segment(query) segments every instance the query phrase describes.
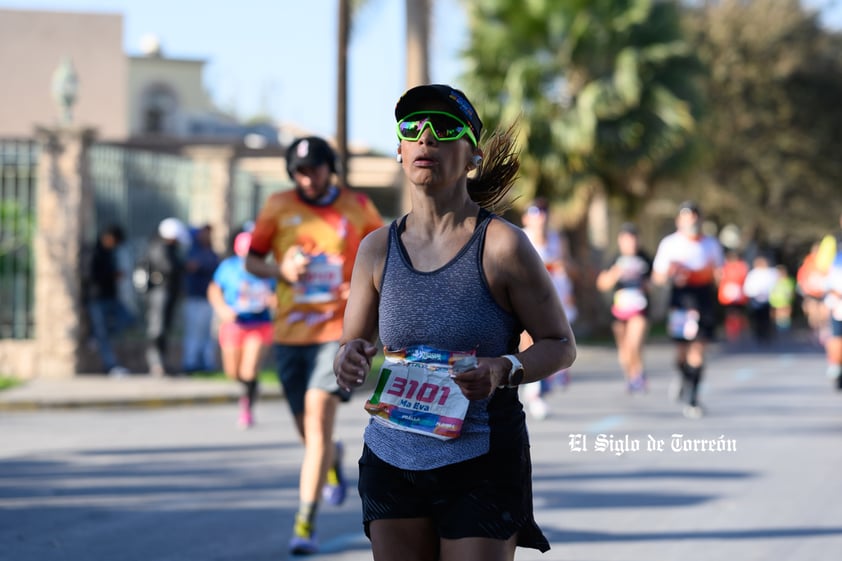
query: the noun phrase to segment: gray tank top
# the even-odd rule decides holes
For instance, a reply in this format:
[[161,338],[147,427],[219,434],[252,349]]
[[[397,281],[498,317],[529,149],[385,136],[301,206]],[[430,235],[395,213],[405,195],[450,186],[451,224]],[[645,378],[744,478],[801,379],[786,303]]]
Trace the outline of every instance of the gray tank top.
[[[385,347],[396,349],[422,344],[453,351],[476,350],[477,356],[498,356],[516,351],[521,330],[515,317],[500,307],[493,299],[482,268],[482,254],[487,226],[495,216],[484,210],[479,213],[475,230],[470,240],[451,261],[435,271],[423,272],[415,270],[400,239],[407,217],[392,223],[382,281],[379,309],[379,325],[380,339]],[[492,438],[505,438],[509,430],[522,430],[522,408],[517,398],[517,390],[498,389],[491,398],[470,403],[460,437],[445,441],[428,436],[396,430],[372,419],[365,430],[364,439],[369,448],[384,461],[400,468],[411,470],[431,469],[470,459],[489,452]]]

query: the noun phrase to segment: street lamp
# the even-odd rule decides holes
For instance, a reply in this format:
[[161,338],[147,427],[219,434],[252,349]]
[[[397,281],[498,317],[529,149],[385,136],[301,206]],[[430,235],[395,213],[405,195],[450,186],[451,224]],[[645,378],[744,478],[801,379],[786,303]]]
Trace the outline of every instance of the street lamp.
[[55,70],[52,77],[52,93],[54,101],[58,104],[61,110],[63,125],[70,125],[72,121],[72,108],[75,103],[77,98],[79,82],[77,74],[70,57],[65,57],[61,64]]

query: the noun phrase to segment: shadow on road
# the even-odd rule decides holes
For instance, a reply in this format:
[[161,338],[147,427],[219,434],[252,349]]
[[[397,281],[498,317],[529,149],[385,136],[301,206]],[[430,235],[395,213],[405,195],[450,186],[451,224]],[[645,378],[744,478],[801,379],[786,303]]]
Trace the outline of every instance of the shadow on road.
[[640,532],[626,533],[596,532],[576,530],[572,531],[542,525],[545,535],[552,541],[560,544],[578,542],[623,542],[693,540],[744,540],[778,538],[799,538],[820,537],[842,535],[842,527],[794,527],[751,529],[690,531],[682,532]]

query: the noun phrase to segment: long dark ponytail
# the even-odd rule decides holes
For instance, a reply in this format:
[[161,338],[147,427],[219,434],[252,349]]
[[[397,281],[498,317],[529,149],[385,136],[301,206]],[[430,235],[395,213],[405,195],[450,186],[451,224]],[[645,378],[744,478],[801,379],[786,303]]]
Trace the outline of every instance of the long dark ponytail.
[[510,208],[512,202],[508,196],[517,178],[520,165],[519,154],[516,144],[516,136],[518,123],[514,122],[506,128],[499,127],[490,134],[484,144],[484,158],[474,176],[468,178],[467,187],[468,193],[471,199],[482,207],[493,212],[500,213]]

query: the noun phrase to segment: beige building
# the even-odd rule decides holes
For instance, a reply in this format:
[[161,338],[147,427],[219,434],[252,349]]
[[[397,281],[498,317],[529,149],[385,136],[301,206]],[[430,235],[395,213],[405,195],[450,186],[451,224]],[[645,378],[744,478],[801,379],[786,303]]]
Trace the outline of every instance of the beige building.
[[[0,146],[19,159],[2,162],[4,184],[22,185],[31,197],[0,187],[0,202],[33,201],[21,210],[38,224],[31,241],[15,230],[10,234],[26,248],[24,264],[1,273],[31,287],[32,298],[10,298],[0,293],[0,373],[24,378],[70,376],[102,366],[85,350],[86,317],[82,290],[83,248],[92,240],[99,217],[122,220],[130,236],[143,238],[149,217],[178,216],[191,224],[212,223],[218,247],[224,247],[233,228],[255,216],[256,210],[271,192],[292,187],[284,163],[285,143],[278,143],[278,130],[272,123],[244,126],[215,108],[203,84],[204,60],[165,58],[155,42],[144,45],[144,56],[126,56],[123,51],[123,20],[121,15],[0,10],[0,71],[4,77],[0,95]],[[349,161],[348,183],[368,194],[387,219],[400,213],[402,186],[400,167],[393,158],[357,153]],[[64,112],[52,91],[55,72],[70,59],[79,81],[72,122],[60,124]],[[126,352],[142,357],[142,344]],[[140,358],[134,369],[143,372]],[[297,136],[307,132],[286,129]]]
[[235,119],[222,113],[213,103],[203,84],[205,60],[169,58],[164,57],[157,39],[149,36],[143,48],[146,52],[141,56],[128,57],[128,115],[130,136],[155,135],[196,138],[218,136],[236,136],[239,126]]
[[4,76],[0,96],[0,137],[32,137],[35,125],[52,125],[59,121],[62,114],[51,93],[53,74],[65,59],[69,58],[79,77],[77,101],[73,109],[73,121],[94,127],[102,139],[124,139],[127,134],[127,61],[123,51],[123,18],[121,14],[48,12],[0,9],[0,76]]
[[0,92],[0,137],[31,137],[36,125],[54,125],[62,119],[62,112],[53,91],[54,73],[65,60],[70,61],[78,78],[78,91],[72,113],[73,122],[94,128],[102,140],[124,140],[129,137],[151,134],[173,137],[230,137],[236,135],[237,122],[216,109],[203,85],[204,60],[165,58],[156,44],[145,45],[145,56],[127,56],[123,49],[123,18],[120,14],[12,10],[0,10],[0,74],[7,77]]

